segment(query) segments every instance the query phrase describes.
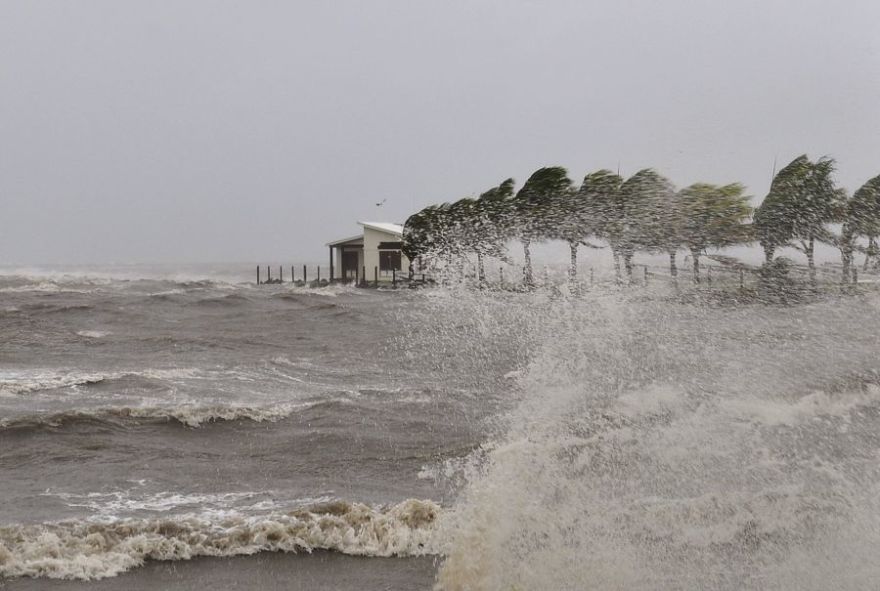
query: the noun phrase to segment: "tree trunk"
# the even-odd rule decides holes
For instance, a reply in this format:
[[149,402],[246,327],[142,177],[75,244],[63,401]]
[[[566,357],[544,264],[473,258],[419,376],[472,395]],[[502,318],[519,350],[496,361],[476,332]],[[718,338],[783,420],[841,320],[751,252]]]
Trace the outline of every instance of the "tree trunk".
[[869,261],[872,256],[876,257],[876,244],[875,240],[872,236],[869,240],[863,267],[863,271],[868,271]]
[[849,284],[851,272],[853,265],[853,242],[854,238],[850,232],[848,224],[844,224],[842,229],[840,249],[842,261],[842,276],[841,281],[843,285]]
[[578,246],[577,242],[569,242],[570,250],[570,259],[569,276],[569,280],[572,284],[576,281],[577,277],[577,252]]
[[771,247],[764,246],[765,260],[765,264],[770,265],[768,264],[772,263],[775,249]]
[[692,250],[693,268],[693,280],[695,284],[699,284],[701,282],[700,275],[700,262],[699,260],[700,254],[698,250]]
[[677,277],[678,272],[676,260],[676,251],[672,250],[673,251],[669,251],[670,273],[673,278]]
[[631,285],[633,278],[633,266],[632,262],[633,254],[631,253],[624,253],[623,258],[628,281]]
[[804,251],[806,255],[808,263],[809,275],[811,284],[815,287],[817,282],[814,254],[815,242],[813,237],[811,236],[807,244],[804,245]]
[[617,249],[612,246],[612,251],[616,283],[621,284],[620,259],[620,255]]
[[534,285],[534,280],[533,276],[530,249],[530,239],[522,239],[522,241],[524,252],[524,281],[525,285],[530,287]]
[[481,288],[485,287],[485,274],[484,261],[482,253],[477,252],[477,261],[478,283],[479,287]]

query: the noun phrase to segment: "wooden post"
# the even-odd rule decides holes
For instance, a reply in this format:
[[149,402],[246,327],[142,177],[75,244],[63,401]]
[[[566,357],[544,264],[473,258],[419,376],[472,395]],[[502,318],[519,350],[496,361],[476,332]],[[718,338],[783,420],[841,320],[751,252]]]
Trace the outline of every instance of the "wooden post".
[[396,269],[392,269],[392,286],[395,287],[396,287]]
[[740,280],[740,289],[744,289],[744,272],[741,268],[739,272]]
[[355,281],[355,286],[359,286],[360,283],[359,278],[359,273],[357,268],[355,268],[355,274],[356,272]]
[[853,283],[855,286],[858,282],[858,273],[857,269],[855,265],[852,266],[852,271]]
[[503,267],[499,267],[499,282],[501,287],[505,286],[504,285],[504,271]]
[[279,280],[282,284],[283,282],[283,268],[280,264],[279,269]]
[[362,272],[361,276],[363,284],[366,285],[367,282],[366,277],[366,268],[364,264],[362,267]]
[[317,269],[317,280],[319,284],[320,282],[320,267],[318,264]]
[[378,267],[376,266],[374,266],[374,287],[378,287]]
[[295,266],[291,265],[291,274],[290,272],[291,279],[291,283],[294,283],[295,281],[294,267]]
[[646,286],[648,282],[648,266],[646,265],[644,265],[644,279]]
[[334,269],[333,252],[333,248],[332,245],[329,249],[330,274],[330,282],[332,283],[334,279]]
[[303,265],[303,282],[306,283],[307,283],[307,266],[305,265]]
[[260,271],[260,267],[261,266],[257,265],[257,285],[259,285],[261,284]]
[[268,264],[267,267],[267,283],[271,284],[272,280],[271,275],[271,268]]

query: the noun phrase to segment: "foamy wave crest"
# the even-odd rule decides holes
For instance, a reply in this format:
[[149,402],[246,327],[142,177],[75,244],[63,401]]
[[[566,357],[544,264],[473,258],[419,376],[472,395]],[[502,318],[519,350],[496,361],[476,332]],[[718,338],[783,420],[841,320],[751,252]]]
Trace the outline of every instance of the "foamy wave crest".
[[9,372],[0,370],[0,396],[24,394],[45,390],[52,390],[65,387],[95,384],[109,380],[135,376],[156,379],[168,379],[194,377],[196,373],[196,369],[182,368],[172,369],[151,369],[140,371],[95,372],[82,372],[64,369],[54,370],[37,370]]
[[250,517],[233,514],[213,520],[204,516],[183,516],[178,518],[68,521],[35,525],[19,525],[0,527],[0,575],[8,577],[24,576],[90,580],[114,576],[143,564],[145,560],[186,560],[199,556],[224,557],[253,554],[264,551],[307,552],[320,549],[355,555],[380,557],[425,555],[435,553],[437,523],[442,510],[435,502],[410,499],[386,509],[339,501],[267,516]]
[[240,420],[244,419],[259,422],[274,422],[287,417],[305,405],[286,404],[266,407],[248,406],[198,405],[184,405],[173,407],[99,407],[91,409],[77,409],[42,415],[31,415],[9,418],[0,418],[0,428],[31,427],[46,426],[57,427],[67,423],[88,420],[110,421],[139,420],[175,420],[189,427],[197,427],[211,422]]

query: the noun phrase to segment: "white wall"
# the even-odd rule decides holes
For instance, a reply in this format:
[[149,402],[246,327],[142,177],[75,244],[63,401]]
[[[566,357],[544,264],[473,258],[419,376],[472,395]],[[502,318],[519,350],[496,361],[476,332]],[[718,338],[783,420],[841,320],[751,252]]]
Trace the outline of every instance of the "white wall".
[[[399,235],[365,227],[364,232],[363,265],[366,269],[367,280],[372,282],[374,275],[375,269],[379,267],[379,249],[378,247],[380,242],[399,242],[403,240]],[[404,255],[401,255],[401,266],[400,273],[405,275],[408,271],[409,261]],[[390,278],[382,278],[380,275],[380,280],[390,280]]]

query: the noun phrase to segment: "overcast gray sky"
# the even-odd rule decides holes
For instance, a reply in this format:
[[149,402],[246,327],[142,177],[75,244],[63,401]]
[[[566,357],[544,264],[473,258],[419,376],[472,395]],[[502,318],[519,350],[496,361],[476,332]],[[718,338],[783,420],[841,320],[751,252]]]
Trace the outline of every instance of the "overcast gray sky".
[[357,232],[356,220],[401,221],[422,206],[476,194],[512,175],[520,185],[535,168],[563,164],[578,181],[588,171],[619,166],[624,175],[652,165],[681,186],[697,181],[745,183],[756,197],[766,194],[775,156],[781,165],[801,153],[838,158],[840,183],[851,190],[880,172],[880,8],[878,0],[589,1],[246,1],[0,0],[0,263],[41,263],[324,260],[324,242]]

